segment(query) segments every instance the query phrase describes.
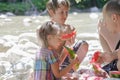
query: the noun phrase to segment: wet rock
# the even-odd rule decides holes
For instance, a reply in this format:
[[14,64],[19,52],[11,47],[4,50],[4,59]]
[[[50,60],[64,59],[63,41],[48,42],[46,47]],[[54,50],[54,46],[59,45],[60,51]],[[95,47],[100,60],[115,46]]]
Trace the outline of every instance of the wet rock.
[[8,61],[13,64],[18,62],[22,57],[31,56],[30,54],[26,52],[21,50],[19,47],[20,46],[15,46],[13,47],[6,52],[7,58],[8,56]]
[[17,44],[12,41],[8,41],[4,39],[0,39],[0,52],[5,52],[13,46]]
[[93,7],[91,7],[90,10],[92,12],[99,12],[100,10],[95,6]]
[[7,57],[5,53],[0,53],[0,61],[7,61]]
[[18,37],[16,36],[10,35],[7,35],[3,36],[3,39],[8,42],[11,41],[17,43],[18,41]]
[[40,47],[35,44],[31,42],[27,42],[23,47],[23,51],[25,51],[29,53],[35,54],[37,50],[37,49]]
[[5,74],[6,72],[6,68],[5,70],[4,64],[3,66],[1,62],[0,65],[0,77],[1,75],[1,74]]
[[16,75],[8,75],[10,74],[2,76],[0,78],[2,80],[21,80],[19,79],[18,79]]
[[89,17],[92,19],[98,19],[99,15],[97,13],[93,13],[93,12],[89,14]]
[[32,21],[32,19],[30,18],[27,18],[23,19],[23,22],[26,23],[31,23]]
[[7,12],[6,15],[9,16],[14,16],[16,15],[10,12]]
[[1,14],[0,17],[0,19],[3,19],[7,18],[7,15],[3,14]]
[[11,22],[12,20],[13,19],[7,18],[3,20],[6,22]]
[[27,39],[32,42],[37,44],[37,42],[36,33],[22,33],[24,34],[20,34],[19,37],[18,41],[22,40],[23,39]]

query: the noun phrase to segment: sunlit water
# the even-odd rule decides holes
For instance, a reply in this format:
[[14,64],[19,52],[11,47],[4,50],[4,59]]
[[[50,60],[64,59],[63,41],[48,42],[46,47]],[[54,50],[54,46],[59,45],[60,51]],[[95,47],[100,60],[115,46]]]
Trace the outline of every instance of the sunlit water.
[[[49,20],[49,17],[47,16],[17,16],[13,17],[7,17],[7,19],[0,19],[0,36],[7,35],[16,35],[27,32],[35,32],[36,28],[44,22]],[[68,24],[69,24],[73,25],[76,29],[79,35],[79,33],[96,33],[97,27],[98,18],[99,18],[100,14],[101,13],[94,13],[96,14],[88,13],[70,13],[66,22]],[[98,17],[94,17],[97,15]]]

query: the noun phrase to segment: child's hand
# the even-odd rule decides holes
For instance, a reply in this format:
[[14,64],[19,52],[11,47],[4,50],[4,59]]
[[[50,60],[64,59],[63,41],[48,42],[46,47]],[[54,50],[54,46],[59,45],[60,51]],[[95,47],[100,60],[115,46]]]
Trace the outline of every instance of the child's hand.
[[65,25],[66,35],[67,33],[66,37],[64,35],[63,39],[67,38],[69,39],[66,39],[66,45],[70,45],[70,46],[74,44],[76,35],[76,32],[74,27],[70,25]]
[[70,38],[67,40],[66,39],[66,44],[64,45],[69,45],[70,46],[74,44],[75,42],[76,34],[74,35]]
[[76,64],[80,64],[78,57],[76,55],[75,59],[71,59],[71,62],[75,65]]
[[72,39],[66,40],[66,44],[64,45],[69,45],[69,46],[73,45],[75,41],[74,38],[70,38]]

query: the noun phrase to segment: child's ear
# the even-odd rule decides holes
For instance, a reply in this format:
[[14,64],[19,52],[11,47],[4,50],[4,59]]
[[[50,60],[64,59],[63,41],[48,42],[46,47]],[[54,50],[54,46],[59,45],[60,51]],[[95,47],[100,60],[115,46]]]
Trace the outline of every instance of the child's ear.
[[53,37],[50,35],[49,35],[47,36],[47,40],[49,40]]
[[112,14],[112,18],[113,22],[117,22],[118,19],[116,14]]

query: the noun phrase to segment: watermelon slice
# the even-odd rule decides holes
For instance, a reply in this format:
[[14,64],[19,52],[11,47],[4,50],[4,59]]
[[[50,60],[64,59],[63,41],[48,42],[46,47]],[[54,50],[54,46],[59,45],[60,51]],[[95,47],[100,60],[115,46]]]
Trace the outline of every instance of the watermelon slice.
[[[76,53],[70,48],[66,46],[64,46],[64,47],[68,52],[71,59],[74,59],[76,55]],[[77,70],[79,68],[80,64],[78,63],[74,66],[74,70]]]
[[110,71],[110,77],[115,78],[120,78],[120,71]]
[[94,52],[93,56],[90,62],[90,63],[94,63],[97,62],[98,58],[99,60],[100,53],[101,52],[97,51],[95,52]]
[[94,72],[96,73],[100,73],[101,66],[98,64],[96,64],[96,61],[99,59],[100,53],[101,52],[97,51],[95,52],[94,53],[94,54],[90,62],[92,64]]
[[73,31],[73,32],[66,34],[62,35],[62,37],[60,38],[64,39],[68,39],[74,36],[75,34],[76,36],[76,31]]

